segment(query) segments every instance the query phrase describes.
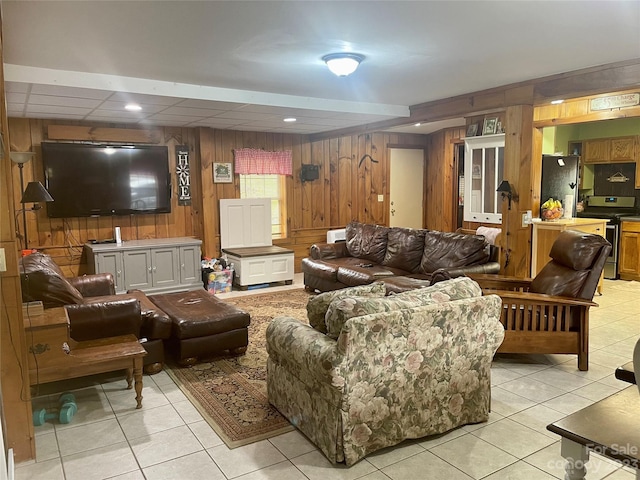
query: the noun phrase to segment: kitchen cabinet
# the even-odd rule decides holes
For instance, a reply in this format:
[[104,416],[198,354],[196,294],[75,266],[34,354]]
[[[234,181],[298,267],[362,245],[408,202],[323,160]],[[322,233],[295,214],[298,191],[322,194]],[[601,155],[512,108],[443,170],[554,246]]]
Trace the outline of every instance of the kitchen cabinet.
[[619,273],[620,279],[627,280],[633,280],[640,281],[640,217],[632,217],[638,221],[628,220],[621,221],[620,246]]
[[610,140],[608,138],[604,139],[592,139],[584,141],[583,150],[584,154],[583,159],[584,163],[608,163],[609,159]]
[[120,245],[114,244],[85,244],[89,273],[111,273],[114,277],[116,285],[116,293],[123,293],[131,289],[138,289],[150,294],[192,290],[202,287],[200,261],[201,240],[184,237],[182,238],[153,239],[124,242]]
[[620,137],[604,138],[584,140],[583,145],[583,159],[584,163],[610,163],[635,162],[637,154],[637,136],[627,136],[625,137]]
[[[551,221],[533,222],[532,247],[531,270],[531,277],[535,277],[550,260],[549,253],[554,242],[560,233],[565,230],[578,230],[587,233],[596,234],[606,238],[606,226],[607,220],[603,219],[579,218],[570,218]],[[597,287],[599,293],[602,293],[603,276],[602,274]]]

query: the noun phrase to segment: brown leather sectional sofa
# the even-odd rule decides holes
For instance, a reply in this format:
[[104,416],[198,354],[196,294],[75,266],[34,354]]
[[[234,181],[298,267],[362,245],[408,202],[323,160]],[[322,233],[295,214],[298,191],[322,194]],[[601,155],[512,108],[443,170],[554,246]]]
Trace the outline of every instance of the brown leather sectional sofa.
[[324,243],[311,245],[310,256],[302,260],[305,287],[312,290],[329,291],[347,287],[366,284],[381,280],[387,283],[387,291],[401,291],[433,282],[442,278],[451,278],[471,273],[499,273],[500,267],[497,258],[497,250],[487,242],[483,236],[396,227],[388,227],[351,221],[346,227],[346,241],[332,244]]

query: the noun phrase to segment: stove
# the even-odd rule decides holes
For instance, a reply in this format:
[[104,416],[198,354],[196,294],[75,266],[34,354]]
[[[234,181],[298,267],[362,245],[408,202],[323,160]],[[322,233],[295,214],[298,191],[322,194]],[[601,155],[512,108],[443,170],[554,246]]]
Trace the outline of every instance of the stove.
[[604,272],[604,278],[611,279],[618,279],[618,255],[620,243],[620,238],[619,231],[621,219],[626,216],[635,216],[640,215],[640,209],[635,205],[636,197],[595,196],[588,197],[583,211],[576,214],[577,218],[591,218],[604,219],[608,220],[606,227],[606,237],[613,247],[605,265]]

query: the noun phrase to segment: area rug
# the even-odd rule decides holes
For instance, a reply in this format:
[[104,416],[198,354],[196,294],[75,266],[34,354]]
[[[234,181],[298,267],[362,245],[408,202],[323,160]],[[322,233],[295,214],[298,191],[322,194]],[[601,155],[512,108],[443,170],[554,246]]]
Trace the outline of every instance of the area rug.
[[267,359],[265,335],[266,328],[272,319],[278,316],[290,316],[307,323],[306,306],[309,294],[302,289],[297,289],[273,293],[250,295],[223,300],[250,313],[249,342],[246,354],[239,356],[218,356],[188,368],[182,368],[176,365],[169,365],[168,373],[229,448],[235,448],[268,438],[293,430],[289,422],[274,408],[268,403],[266,387],[266,363]]

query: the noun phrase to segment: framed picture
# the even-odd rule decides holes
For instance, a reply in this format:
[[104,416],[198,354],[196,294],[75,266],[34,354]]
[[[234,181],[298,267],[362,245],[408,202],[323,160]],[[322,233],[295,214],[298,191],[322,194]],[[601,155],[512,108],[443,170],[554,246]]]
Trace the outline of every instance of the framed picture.
[[476,136],[478,129],[478,123],[475,123],[468,125],[466,135],[467,137],[471,137]]
[[213,163],[213,179],[214,183],[232,183],[233,179],[232,167],[232,163]]
[[503,133],[504,131],[503,127],[502,122],[498,121],[496,125],[496,134]]
[[484,121],[482,135],[488,135],[495,134],[498,120],[498,117],[488,117],[490,118],[485,118]]

